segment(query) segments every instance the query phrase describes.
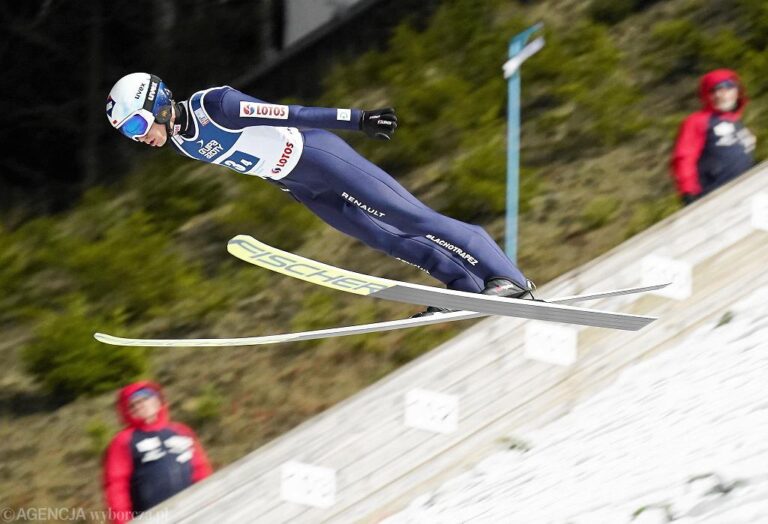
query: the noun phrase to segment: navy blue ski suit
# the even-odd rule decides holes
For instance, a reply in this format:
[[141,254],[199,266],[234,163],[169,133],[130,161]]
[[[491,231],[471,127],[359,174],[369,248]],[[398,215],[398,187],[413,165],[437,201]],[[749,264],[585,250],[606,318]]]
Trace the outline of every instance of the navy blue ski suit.
[[187,116],[186,128],[173,136],[171,142],[181,153],[201,161],[219,164],[244,174],[258,176],[279,185],[332,227],[361,241],[371,247],[423,269],[451,289],[474,292],[481,291],[488,280],[494,277],[507,277],[523,288],[527,288],[526,278],[483,229],[442,215],[419,201],[382,169],[365,159],[340,138],[324,129],[359,130],[362,112],[357,109],[318,108],[295,105],[270,104],[225,86],[198,92],[180,105]]

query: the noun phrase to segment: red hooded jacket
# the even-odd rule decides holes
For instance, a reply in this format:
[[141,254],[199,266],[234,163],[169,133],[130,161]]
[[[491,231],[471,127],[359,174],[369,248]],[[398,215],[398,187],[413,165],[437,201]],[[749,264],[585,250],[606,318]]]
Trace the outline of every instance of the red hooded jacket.
[[[169,421],[167,404],[160,387],[151,381],[140,381],[124,387],[118,394],[117,405],[118,413],[127,426],[112,439],[105,453],[103,482],[107,507],[110,513],[110,521],[114,524],[122,524],[142,512],[170,497],[192,484],[212,474],[210,464],[194,432],[184,424]],[[143,388],[151,388],[157,392],[162,402],[162,406],[154,423],[148,424],[144,420],[131,417],[128,408],[128,400],[132,393]]]
[[[743,173],[754,165],[753,153],[755,142],[754,136],[741,124],[741,116],[748,101],[743,87],[737,74],[729,69],[717,69],[706,74],[700,78],[699,93],[703,109],[688,116],[682,124],[676,141],[671,164],[673,177],[680,195],[698,195],[707,193]],[[714,85],[729,79],[739,85],[739,97],[735,110],[730,112],[721,112],[714,108],[711,101],[711,92]]]

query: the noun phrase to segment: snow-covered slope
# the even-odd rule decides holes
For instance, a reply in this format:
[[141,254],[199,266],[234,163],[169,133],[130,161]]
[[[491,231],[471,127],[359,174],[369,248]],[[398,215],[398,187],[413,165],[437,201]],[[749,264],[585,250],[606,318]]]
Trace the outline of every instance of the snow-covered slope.
[[725,524],[768,522],[768,287],[762,287],[732,307],[724,319],[704,325],[664,352],[624,371],[616,383],[576,406],[570,413],[535,431],[518,433],[516,437],[529,444],[527,450],[514,449],[491,455],[468,472],[450,480],[437,490],[418,496],[406,510],[384,521],[388,524],[459,523],[473,522],[534,524],[539,523],[605,524],[673,522]]

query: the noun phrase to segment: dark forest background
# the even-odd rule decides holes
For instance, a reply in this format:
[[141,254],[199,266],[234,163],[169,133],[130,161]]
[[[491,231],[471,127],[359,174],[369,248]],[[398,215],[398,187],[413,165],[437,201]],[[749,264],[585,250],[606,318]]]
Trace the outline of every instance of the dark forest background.
[[7,218],[12,226],[31,216],[60,211],[72,204],[89,186],[113,182],[152,156],[152,152],[137,148],[112,130],[104,116],[104,102],[112,85],[123,75],[137,71],[151,71],[162,78],[180,101],[200,88],[226,84],[249,90],[264,97],[316,96],[320,76],[332,61],[387,41],[390,27],[406,15],[417,20],[433,9],[438,2],[405,0],[397,3],[363,0],[356,9],[340,13],[336,21],[288,49],[282,48],[286,6],[284,0],[142,0],[128,2],[96,0],[29,0],[21,2],[4,0],[0,3],[0,59],[4,70],[0,78],[0,102],[3,116],[0,126],[0,139],[6,146],[0,160],[0,212],[14,211]]
[[0,11],[0,59],[4,65],[1,77],[3,113],[0,138],[8,146],[0,160],[0,205],[5,209],[22,205],[30,212],[55,211],[65,206],[87,186],[116,179],[150,152],[139,151],[110,128],[104,116],[104,101],[110,88],[120,76],[135,71],[154,71],[181,95],[196,86],[230,82],[238,71],[256,67],[267,49],[279,47],[280,34],[272,31],[280,7],[278,2],[254,2],[250,0],[143,0],[128,2],[40,0],[6,3]]

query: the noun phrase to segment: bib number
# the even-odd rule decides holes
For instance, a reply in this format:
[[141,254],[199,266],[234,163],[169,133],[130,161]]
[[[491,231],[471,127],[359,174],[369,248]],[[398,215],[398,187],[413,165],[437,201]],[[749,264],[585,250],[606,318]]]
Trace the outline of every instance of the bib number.
[[240,151],[235,151],[231,156],[222,162],[223,165],[238,172],[243,173],[250,171],[254,166],[258,164],[260,160],[259,158]]

